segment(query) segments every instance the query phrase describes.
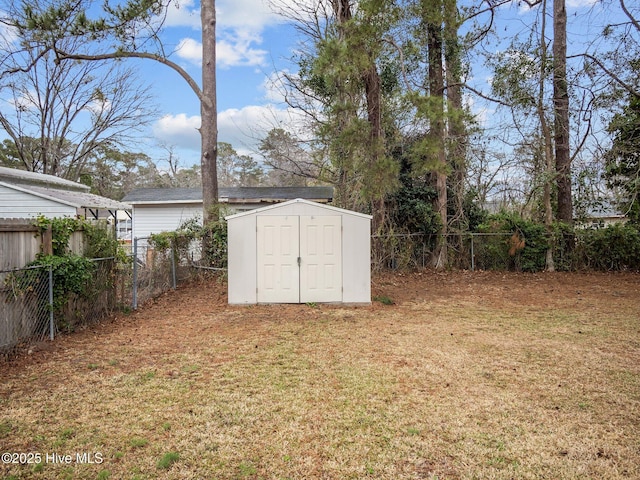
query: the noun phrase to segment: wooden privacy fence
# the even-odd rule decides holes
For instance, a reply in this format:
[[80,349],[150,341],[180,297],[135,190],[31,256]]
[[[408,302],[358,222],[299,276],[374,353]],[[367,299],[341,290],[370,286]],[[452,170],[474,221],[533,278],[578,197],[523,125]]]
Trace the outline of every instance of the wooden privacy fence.
[[[35,260],[38,253],[52,254],[52,233],[50,228],[41,234],[39,228],[29,219],[0,219],[0,270],[9,270],[23,267]],[[73,253],[82,254],[84,246],[82,231],[75,231],[70,238],[68,248]]]

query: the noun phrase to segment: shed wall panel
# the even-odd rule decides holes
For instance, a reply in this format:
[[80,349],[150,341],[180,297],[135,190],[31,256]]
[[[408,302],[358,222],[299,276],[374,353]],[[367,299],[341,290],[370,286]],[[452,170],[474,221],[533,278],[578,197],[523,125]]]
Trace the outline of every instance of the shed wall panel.
[[371,260],[370,243],[371,235],[370,231],[371,227],[369,219],[365,218],[346,215],[343,220],[343,303],[371,303]]
[[256,216],[250,215],[237,218],[229,222],[228,235],[228,300],[230,304],[257,304],[257,253]]

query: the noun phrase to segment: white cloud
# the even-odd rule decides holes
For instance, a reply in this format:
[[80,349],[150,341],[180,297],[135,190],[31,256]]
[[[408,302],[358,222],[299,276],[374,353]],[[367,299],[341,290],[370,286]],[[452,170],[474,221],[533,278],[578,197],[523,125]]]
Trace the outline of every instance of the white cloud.
[[288,112],[284,110],[278,109],[270,105],[260,106],[252,105],[237,109],[229,109],[219,113],[218,120],[219,141],[224,142],[231,143],[236,149],[243,148],[255,151],[259,143],[266,135],[269,130],[280,125],[288,120]]
[[176,53],[179,57],[192,63],[201,67],[202,63],[202,44],[199,42],[191,38],[183,38],[179,43],[176,49]]
[[95,98],[87,104],[86,109],[90,112],[95,115],[102,115],[107,112],[111,110],[112,106],[111,101],[107,98]]
[[[218,31],[242,29],[260,32],[267,26],[280,23],[284,20],[272,11],[267,0],[217,0],[216,5],[216,26]],[[176,0],[170,4],[167,10],[164,25],[170,27],[188,27],[201,30],[201,23],[199,3],[192,0]]]
[[[0,22],[0,47],[9,51],[13,49],[19,38],[18,35],[17,29],[14,28],[7,25],[3,22]],[[0,17],[4,17],[6,15],[4,11],[0,11]]]
[[[237,109],[229,109],[218,113],[218,142],[230,143],[238,152],[256,152],[259,143],[266,135],[269,130],[278,127],[295,129],[296,122],[296,114],[288,110],[276,108],[272,105],[260,106],[253,105]],[[153,127],[153,132],[156,138],[167,144],[193,151],[199,151],[201,144],[199,129],[202,120],[199,115],[189,116],[183,113],[175,115],[166,115],[156,122]]]
[[591,7],[599,2],[599,0],[567,0],[567,4],[566,2],[567,7],[572,8]]
[[282,104],[285,102],[285,94],[284,77],[291,73],[287,70],[277,72],[273,72],[265,78],[261,86],[265,93],[265,99],[271,103]]
[[165,115],[153,125],[153,132],[155,137],[167,144],[183,148],[199,150],[201,145],[199,130],[201,123],[201,119],[199,115],[190,116],[183,113],[175,115]]
[[217,65],[222,68],[226,68],[234,66],[260,66],[265,65],[265,60],[268,54],[267,50],[256,49],[252,45],[262,43],[262,38],[258,34],[245,30],[238,30],[232,34],[222,36],[217,40],[216,49]]
[[[252,44],[258,44],[262,41],[261,37],[246,31],[239,31],[231,35],[226,35],[219,39],[216,44],[216,63],[219,68],[226,68],[238,66],[264,66],[268,51],[254,48]],[[190,38],[183,38],[179,43],[176,49],[176,54],[181,58],[193,64],[200,66],[202,65],[202,44],[197,40]]]
[[282,22],[281,18],[273,13],[269,5],[268,0],[218,0],[216,4],[217,26],[221,29],[242,29],[260,32],[266,26]]
[[[268,51],[257,47],[263,43],[262,32],[265,27],[281,23],[284,19],[272,12],[268,4],[269,0],[218,0],[216,7],[216,30],[217,43],[216,47],[217,63],[220,68],[227,68],[237,66],[264,66],[268,55]],[[186,27],[201,31],[201,24],[199,3],[194,0],[176,0],[170,4],[166,14],[165,27]],[[179,57],[198,66],[202,64],[200,39],[184,38],[179,42],[176,52]]]
[[167,10],[164,25],[170,27],[189,27],[195,29],[201,29],[200,9],[194,6],[194,0],[177,0],[170,3]]

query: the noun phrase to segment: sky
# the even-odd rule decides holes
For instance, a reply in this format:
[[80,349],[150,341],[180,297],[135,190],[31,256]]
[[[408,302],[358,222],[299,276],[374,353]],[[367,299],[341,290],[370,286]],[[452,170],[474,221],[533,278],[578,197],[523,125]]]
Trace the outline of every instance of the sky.
[[[296,69],[289,61],[299,39],[294,28],[271,10],[267,0],[216,0],[217,20],[217,71],[218,141],[229,143],[241,154],[255,154],[260,141],[271,128],[288,123],[294,114],[287,107],[271,81],[278,71]],[[130,65],[138,70],[141,83],[149,85],[159,112],[144,132],[139,143],[129,150],[145,152],[160,166],[167,153],[159,144],[172,147],[182,167],[189,167],[200,163],[200,111],[198,99],[184,79],[171,69],[151,60],[130,60]],[[176,0],[167,13],[162,39],[166,51],[172,51],[170,58],[186,70],[196,81],[200,82],[202,61],[199,0]],[[597,36],[597,32],[587,30],[606,21],[607,10],[595,0],[566,0],[570,26],[569,43],[580,49],[584,38]],[[515,1],[503,8],[499,16],[498,35],[508,37],[528,28],[531,14],[525,4]],[[494,117],[495,107],[470,98],[468,103],[482,123]],[[491,78],[487,71],[475,66],[471,80],[475,87],[487,93]],[[575,25],[572,15],[588,12],[594,26]],[[311,2],[315,0],[277,0],[284,3]]]
[[[270,129],[289,119],[289,112],[270,81],[276,71],[287,67],[295,44],[293,28],[285,23],[283,19],[272,12],[266,2],[259,0],[217,0],[216,50],[217,60],[218,141],[229,143],[241,154],[252,154],[256,152],[260,141]],[[187,83],[175,72],[162,65],[143,61],[137,63],[143,81],[150,80],[161,115],[150,126],[152,142],[156,140],[173,146],[184,167],[199,163],[200,136],[197,130],[200,123],[199,102]],[[169,10],[165,25],[164,42],[174,47],[173,59],[199,82],[202,62],[199,2],[192,0],[180,0],[178,9],[174,6]]]
[[[231,143],[240,154],[254,154],[260,141],[269,129],[281,123],[286,124],[291,114],[270,81],[278,70],[296,68],[288,62],[296,45],[296,32],[283,18],[272,12],[266,0],[217,0],[217,88],[219,141]],[[193,93],[182,79],[162,65],[140,65],[145,75],[153,79],[152,84],[161,108],[161,116],[151,124],[152,137],[174,146],[185,167],[199,162],[199,105]],[[164,40],[176,48],[172,57],[196,79],[200,79],[201,56],[199,2],[192,0],[181,0],[178,8],[172,7],[168,13]],[[514,1],[511,5],[504,7],[501,15],[511,20],[504,20],[503,35],[509,36],[527,28],[529,11],[525,4]],[[592,9],[597,2],[593,0],[567,0],[568,15]],[[476,69],[474,77],[478,88],[487,91],[490,77],[480,69]],[[475,112],[483,122],[493,114],[493,106],[477,104]],[[580,27],[573,36],[570,31],[569,42],[579,41],[585,27]],[[603,11],[595,7],[595,16]]]

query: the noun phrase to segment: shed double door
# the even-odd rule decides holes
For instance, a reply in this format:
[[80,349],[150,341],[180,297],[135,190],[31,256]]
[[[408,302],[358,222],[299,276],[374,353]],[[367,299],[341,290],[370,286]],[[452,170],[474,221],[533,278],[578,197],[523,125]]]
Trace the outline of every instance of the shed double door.
[[341,216],[288,216],[257,216],[257,302],[262,303],[296,303],[319,302],[338,302],[342,300],[342,230]]

